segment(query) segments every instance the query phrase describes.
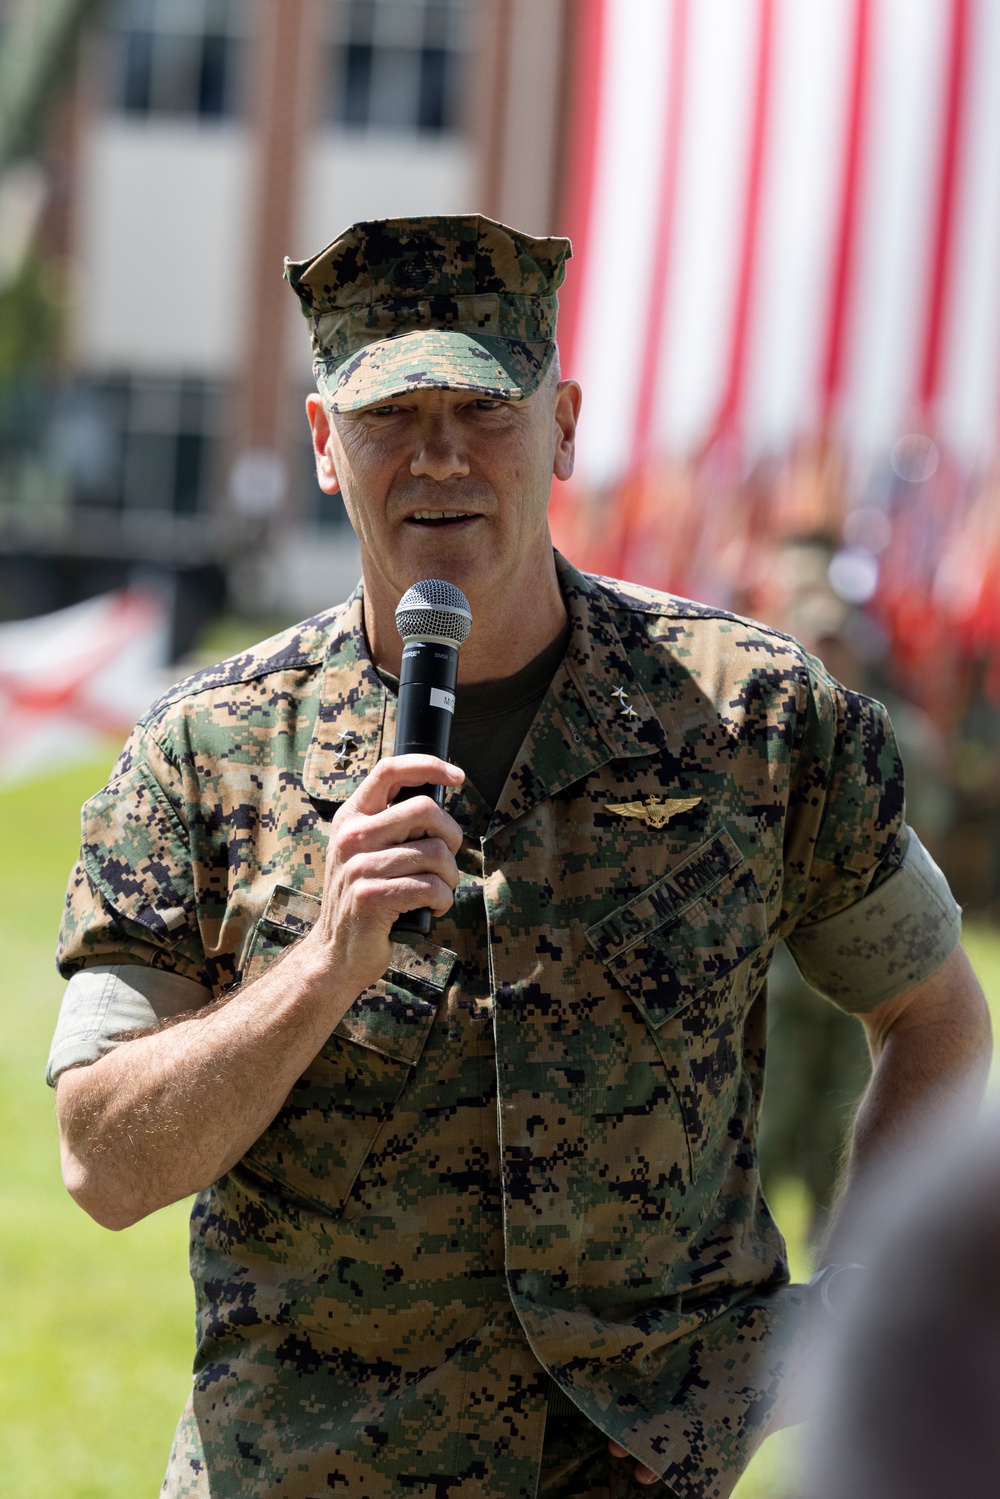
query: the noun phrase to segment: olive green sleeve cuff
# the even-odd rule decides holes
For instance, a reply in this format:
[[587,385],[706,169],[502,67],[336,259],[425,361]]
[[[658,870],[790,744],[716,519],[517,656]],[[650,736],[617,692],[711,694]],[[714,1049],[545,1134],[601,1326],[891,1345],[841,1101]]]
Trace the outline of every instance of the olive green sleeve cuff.
[[961,910],[951,893],[946,879],[912,830],[908,828],[908,844],[901,866],[871,893],[835,916],[794,929],[786,941],[804,979],[815,989],[847,1012],[863,1013],[900,994],[935,972],[958,944],[961,928]]
[[73,1065],[90,1063],[114,1048],[127,1033],[152,1029],[156,1024],[209,1003],[213,995],[200,984],[177,974],[137,964],[89,967],[76,972],[68,982],[51,1047],[46,1072],[46,1081],[53,1087],[60,1072]]

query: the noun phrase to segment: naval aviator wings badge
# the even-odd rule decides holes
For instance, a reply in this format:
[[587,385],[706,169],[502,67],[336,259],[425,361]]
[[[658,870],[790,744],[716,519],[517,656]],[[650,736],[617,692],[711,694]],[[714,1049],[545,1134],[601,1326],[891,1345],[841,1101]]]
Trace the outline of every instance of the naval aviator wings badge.
[[703,798],[691,797],[617,803],[608,803],[603,806],[605,811],[626,818],[635,818],[644,822],[656,829],[664,827],[672,818],[697,806]]

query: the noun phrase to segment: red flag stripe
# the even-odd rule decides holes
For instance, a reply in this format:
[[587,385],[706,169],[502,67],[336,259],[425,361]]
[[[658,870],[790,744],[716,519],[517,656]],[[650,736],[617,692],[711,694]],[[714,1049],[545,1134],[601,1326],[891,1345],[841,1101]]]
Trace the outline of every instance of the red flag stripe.
[[969,0],[951,0],[942,142],[933,243],[927,321],[917,394],[921,410],[929,420],[939,390],[946,315],[955,238],[955,206],[963,122],[965,117],[966,81],[968,66]]
[[[574,0],[576,21],[570,136],[573,142],[564,210],[566,229],[576,248],[577,254],[582,256],[589,241],[595,191],[596,164],[602,112],[601,68],[605,37],[607,0]],[[573,374],[578,356],[585,275],[585,260],[581,258],[572,269],[560,297],[559,339],[564,368],[568,375]]]
[[[578,456],[580,483],[600,487],[662,455],[690,452],[724,427],[736,431],[753,453],[791,442],[809,430],[838,428],[859,458],[893,441],[920,405],[963,454],[996,443],[993,389],[1000,384],[1000,355],[991,354],[984,331],[995,309],[991,278],[1000,219],[983,206],[999,195],[993,150],[993,109],[983,104],[985,55],[1000,62],[1000,25],[990,22],[992,0],[815,0],[806,19],[796,0],[664,0],[639,67],[627,68],[629,49],[641,44],[640,0],[578,0],[571,6],[573,74],[562,220],[577,252],[564,289],[561,340],[567,373],[582,379],[606,418],[598,441],[589,416]],[[612,324],[605,304],[616,267],[608,224],[622,216],[630,264]],[[628,92],[640,77],[646,107]],[[630,218],[625,176],[638,196]],[[610,146],[629,157],[617,166]]]
[[84,655],[72,658],[65,663],[66,674],[62,682],[45,683],[26,678],[0,665],[0,689],[16,704],[33,705],[43,703],[54,705],[68,700],[84,690],[90,681],[111,664],[121,651],[123,638],[138,634],[154,625],[158,617],[158,611],[150,599],[141,594],[126,591],[113,597],[105,617],[100,622],[100,636]]

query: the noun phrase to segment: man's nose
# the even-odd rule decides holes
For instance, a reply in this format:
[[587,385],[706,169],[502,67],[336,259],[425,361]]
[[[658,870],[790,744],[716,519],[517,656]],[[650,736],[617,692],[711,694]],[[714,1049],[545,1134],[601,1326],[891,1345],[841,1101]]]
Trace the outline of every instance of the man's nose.
[[420,440],[411,462],[411,472],[414,477],[427,477],[439,481],[469,475],[469,465],[455,424],[447,420],[435,420],[423,424],[420,431]]

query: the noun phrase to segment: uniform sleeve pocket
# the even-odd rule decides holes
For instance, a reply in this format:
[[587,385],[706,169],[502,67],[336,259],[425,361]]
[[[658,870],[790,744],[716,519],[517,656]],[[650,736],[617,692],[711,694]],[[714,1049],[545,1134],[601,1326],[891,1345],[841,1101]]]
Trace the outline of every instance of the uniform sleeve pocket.
[[587,931],[587,940],[614,982],[627,994],[652,1032],[679,1095],[695,1171],[727,1123],[741,1068],[742,1022],[753,994],[754,958],[767,940],[766,908],[752,872],[730,835],[722,830],[661,879]]

